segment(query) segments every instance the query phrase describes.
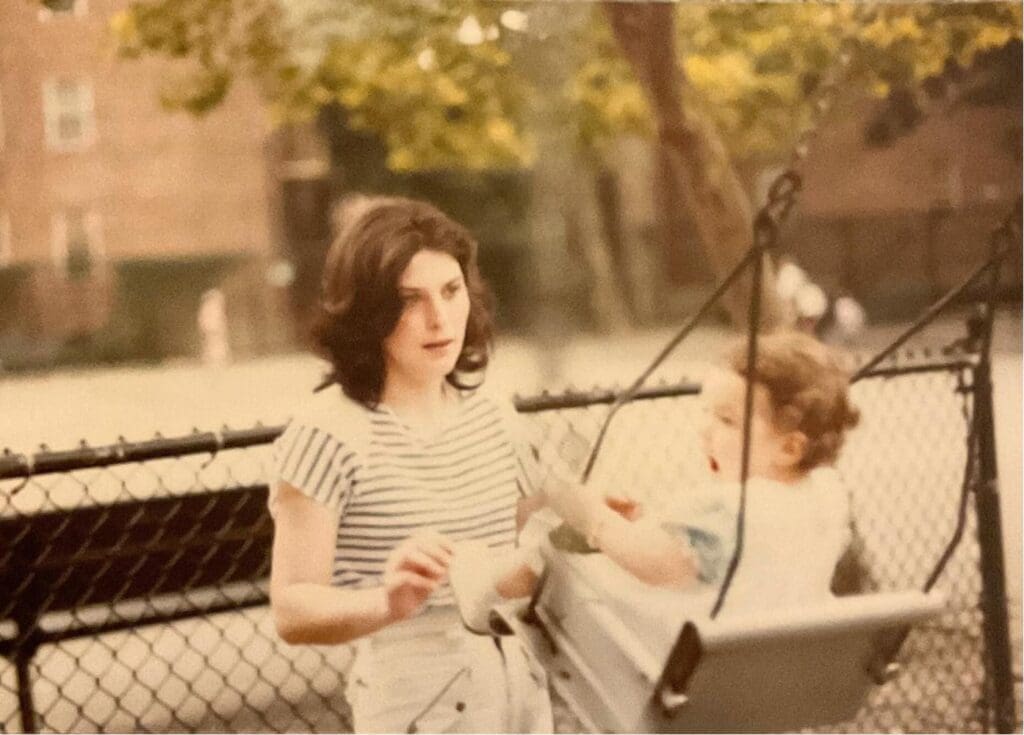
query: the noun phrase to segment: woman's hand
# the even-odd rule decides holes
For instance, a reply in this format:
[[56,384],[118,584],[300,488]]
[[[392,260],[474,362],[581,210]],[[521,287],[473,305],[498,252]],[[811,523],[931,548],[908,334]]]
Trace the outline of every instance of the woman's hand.
[[410,618],[418,612],[432,592],[446,579],[453,552],[451,540],[436,532],[421,532],[408,538],[392,551],[387,560],[383,577],[383,582],[389,617],[395,622]]

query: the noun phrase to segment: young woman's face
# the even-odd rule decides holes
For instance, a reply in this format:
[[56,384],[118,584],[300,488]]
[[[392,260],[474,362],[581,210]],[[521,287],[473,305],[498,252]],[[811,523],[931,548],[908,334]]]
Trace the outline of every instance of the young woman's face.
[[[743,419],[746,384],[744,379],[733,371],[719,370],[712,373],[704,383],[702,394],[705,412],[702,442],[711,472],[723,480],[740,481],[743,445]],[[767,388],[760,384],[755,384],[754,389],[749,472],[750,477],[776,478],[783,472],[789,470],[794,462],[788,436],[776,428],[772,420],[773,412]]]
[[399,296],[402,302],[402,312],[394,329],[383,342],[387,376],[402,375],[415,382],[441,380],[453,370],[462,350],[470,306],[469,296],[461,268],[457,260],[446,253],[430,250],[421,250],[415,254],[402,274],[398,284]]

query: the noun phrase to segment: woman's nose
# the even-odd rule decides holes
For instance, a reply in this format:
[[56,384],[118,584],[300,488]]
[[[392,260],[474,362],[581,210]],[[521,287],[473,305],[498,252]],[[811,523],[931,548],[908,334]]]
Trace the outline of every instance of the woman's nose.
[[432,328],[442,328],[446,325],[447,319],[443,302],[438,298],[432,297],[427,300],[427,324]]

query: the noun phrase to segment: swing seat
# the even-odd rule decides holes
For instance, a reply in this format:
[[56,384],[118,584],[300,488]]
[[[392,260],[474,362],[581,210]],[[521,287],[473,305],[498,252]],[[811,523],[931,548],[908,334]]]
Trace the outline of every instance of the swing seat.
[[532,610],[496,609],[491,627],[506,627],[517,633],[548,672],[553,685],[589,729],[595,732],[772,732],[836,724],[855,717],[871,687],[899,673],[893,659],[908,628],[937,615],[945,605],[942,595],[913,592],[886,593],[834,598],[806,607],[728,614],[728,601],[716,620],[705,615],[687,619],[686,608],[695,609],[687,594],[647,587],[609,589],[594,576],[592,561],[556,552],[548,558],[548,577]]

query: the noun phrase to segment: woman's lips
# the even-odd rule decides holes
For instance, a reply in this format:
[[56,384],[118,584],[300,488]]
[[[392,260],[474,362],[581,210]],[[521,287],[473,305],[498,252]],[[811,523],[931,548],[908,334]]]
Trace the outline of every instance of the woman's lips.
[[449,339],[447,340],[441,340],[424,344],[423,346],[427,351],[434,352],[444,352],[453,344],[454,340]]

